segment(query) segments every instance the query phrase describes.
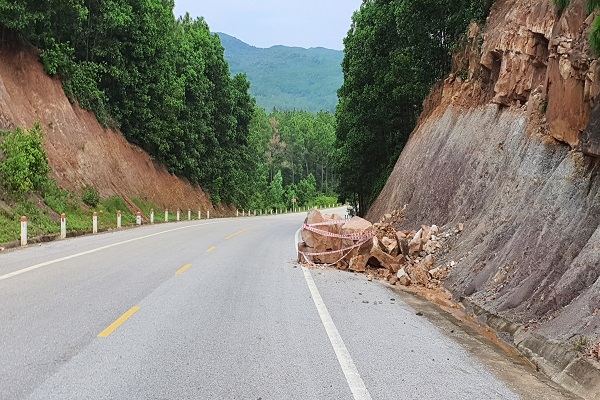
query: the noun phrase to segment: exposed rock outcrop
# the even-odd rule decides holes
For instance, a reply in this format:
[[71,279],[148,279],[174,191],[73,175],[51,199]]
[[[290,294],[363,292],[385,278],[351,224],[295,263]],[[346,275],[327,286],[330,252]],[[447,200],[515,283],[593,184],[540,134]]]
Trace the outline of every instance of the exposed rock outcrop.
[[[592,345],[600,341],[600,281],[600,139],[598,131],[600,79],[598,61],[589,51],[586,37],[593,17],[586,15],[584,0],[573,0],[561,15],[557,15],[551,1],[496,0],[483,33],[474,25],[465,52],[454,60],[456,71],[425,102],[426,111],[405,147],[385,187],[367,215],[367,219],[376,221],[388,211],[406,205],[406,219],[399,225],[400,229],[415,229],[424,224],[436,223],[446,227],[464,223],[467,228],[448,243],[447,260],[457,260],[444,282],[456,298],[468,298],[473,304],[522,327],[537,338],[567,343],[575,336],[584,335]],[[579,384],[571,382],[570,389],[589,397]],[[413,237],[413,250],[418,246]],[[473,55],[480,49],[481,57]]]

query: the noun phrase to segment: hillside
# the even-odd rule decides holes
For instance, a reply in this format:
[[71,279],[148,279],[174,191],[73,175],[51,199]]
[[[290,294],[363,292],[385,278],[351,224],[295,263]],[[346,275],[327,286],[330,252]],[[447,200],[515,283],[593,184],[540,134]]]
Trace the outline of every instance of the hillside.
[[341,65],[344,52],[322,48],[313,48],[307,49],[295,47],[275,46],[268,48],[259,48],[251,46],[233,37],[223,33],[218,33],[225,51],[225,57],[229,64],[232,74],[245,73],[251,83],[250,94],[256,98],[258,105],[269,111],[275,108],[282,110],[302,109],[313,112],[324,110],[333,112],[337,103],[337,91],[342,84],[343,80]]
[[588,30],[593,19],[588,16],[584,0],[572,0],[563,13],[558,13],[550,0],[537,2],[535,6],[524,0],[498,0],[494,4],[484,31],[471,26],[469,47],[455,59],[455,72],[428,98],[419,126],[414,130],[382,192],[368,213],[369,220],[377,220],[391,210],[405,208],[407,217],[401,227],[413,229],[425,224],[435,224],[458,233],[459,223],[465,228],[447,251],[436,256],[436,265],[453,265],[445,284],[455,297],[472,306],[471,310],[526,354],[550,377],[584,398],[598,398],[598,361],[576,352],[597,346],[600,341],[600,319],[598,295],[600,288],[600,164],[598,96],[600,92],[599,66],[587,43]]
[[104,129],[97,121],[94,115],[69,102],[59,80],[48,77],[38,59],[37,50],[9,45],[5,43],[0,49],[0,130],[10,130],[17,126],[29,128],[38,120],[45,133],[45,146],[52,172],[50,176],[56,180],[60,187],[80,195],[85,187],[94,187],[102,197],[119,195],[129,202],[128,198],[142,198],[158,206],[174,210],[178,208],[211,210],[212,215],[230,215],[231,211],[223,208],[214,209],[209,198],[202,190],[171,174],[139,147],[128,143],[119,131]]

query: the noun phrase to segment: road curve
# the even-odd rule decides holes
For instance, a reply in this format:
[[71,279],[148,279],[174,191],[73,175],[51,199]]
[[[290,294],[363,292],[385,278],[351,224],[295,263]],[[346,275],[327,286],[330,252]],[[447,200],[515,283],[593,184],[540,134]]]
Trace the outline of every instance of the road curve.
[[0,399],[449,399],[565,398],[555,388],[533,392],[505,381],[427,319],[420,316],[395,293],[362,275],[324,269],[308,269],[295,265],[294,234],[301,225],[304,214],[285,215],[162,224],[59,241],[0,254]]

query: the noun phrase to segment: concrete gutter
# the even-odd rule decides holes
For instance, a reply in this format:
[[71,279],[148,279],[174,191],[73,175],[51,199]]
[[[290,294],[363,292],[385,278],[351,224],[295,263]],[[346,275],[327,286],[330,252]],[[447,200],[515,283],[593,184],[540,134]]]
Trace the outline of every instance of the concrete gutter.
[[591,358],[586,357],[574,350],[571,344],[548,339],[527,329],[523,326],[509,321],[484,309],[467,298],[462,298],[461,302],[468,313],[474,315],[478,321],[496,331],[498,337],[516,348],[542,372],[554,382],[571,392],[587,400],[597,400],[600,396],[600,362]]

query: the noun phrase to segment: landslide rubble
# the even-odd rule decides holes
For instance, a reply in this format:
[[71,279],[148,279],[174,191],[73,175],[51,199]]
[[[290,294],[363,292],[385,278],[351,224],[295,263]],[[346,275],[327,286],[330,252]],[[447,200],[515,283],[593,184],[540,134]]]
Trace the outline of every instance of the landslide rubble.
[[311,265],[324,265],[333,266],[339,269],[368,274],[370,280],[374,277],[387,281],[392,285],[418,286],[430,289],[440,288],[445,277],[457,263],[447,259],[447,244],[451,238],[461,234],[463,230],[463,223],[453,228],[423,225],[419,230],[399,230],[395,228],[404,218],[404,210],[386,214],[379,222],[373,224],[366,220],[356,216],[346,220],[335,214],[323,214],[316,209],[309,211],[302,228],[302,241],[298,244],[299,262]]

